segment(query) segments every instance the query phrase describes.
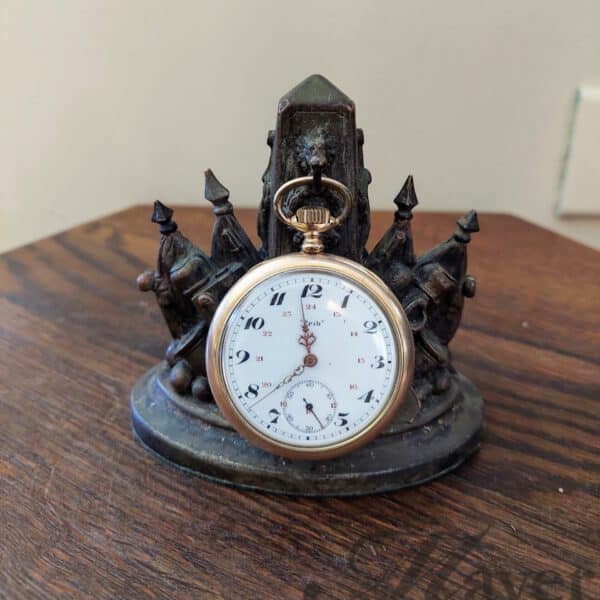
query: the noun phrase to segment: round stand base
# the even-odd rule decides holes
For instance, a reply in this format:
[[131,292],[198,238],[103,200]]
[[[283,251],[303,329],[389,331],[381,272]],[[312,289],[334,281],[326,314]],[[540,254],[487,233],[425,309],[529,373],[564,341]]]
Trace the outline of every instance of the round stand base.
[[351,496],[390,491],[426,482],[455,469],[479,448],[483,425],[483,400],[474,385],[460,374],[454,374],[451,389],[431,407],[423,406],[418,418],[410,422],[400,416],[390,429],[373,442],[348,455],[327,461],[295,461],[275,456],[252,446],[229,426],[212,403],[201,404],[190,397],[177,394],[168,383],[166,364],[161,363],[142,376],[133,389],[131,399],[133,430],[144,445],[168,461],[210,479],[226,484],[274,493],[308,496]]

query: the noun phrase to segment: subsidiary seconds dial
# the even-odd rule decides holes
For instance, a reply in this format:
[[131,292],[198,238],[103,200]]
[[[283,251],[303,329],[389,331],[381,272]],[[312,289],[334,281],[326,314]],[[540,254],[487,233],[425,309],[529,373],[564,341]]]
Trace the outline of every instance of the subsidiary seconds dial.
[[311,433],[324,430],[330,425],[336,416],[337,404],[332,391],[322,383],[311,379],[298,382],[289,389],[281,403],[285,418],[291,427],[302,433]]

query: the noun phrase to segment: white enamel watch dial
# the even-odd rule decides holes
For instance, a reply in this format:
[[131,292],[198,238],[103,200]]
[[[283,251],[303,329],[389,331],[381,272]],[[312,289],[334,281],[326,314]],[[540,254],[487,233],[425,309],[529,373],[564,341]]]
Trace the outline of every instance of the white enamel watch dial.
[[323,255],[311,256],[299,254],[265,261],[246,274],[229,292],[220,305],[211,325],[207,353],[207,369],[212,391],[221,410],[239,432],[255,444],[276,454],[293,458],[322,459],[346,453],[370,441],[390,422],[408,392],[413,370],[412,336],[404,313],[397,300],[379,279],[365,268],[344,258]]

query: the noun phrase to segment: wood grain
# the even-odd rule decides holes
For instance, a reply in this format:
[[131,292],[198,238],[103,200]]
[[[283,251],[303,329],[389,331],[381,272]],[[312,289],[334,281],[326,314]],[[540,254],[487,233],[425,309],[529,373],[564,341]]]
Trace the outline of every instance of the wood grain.
[[[477,384],[487,402],[487,433],[481,452],[457,472],[431,484],[403,492],[357,499],[295,499],[235,490],[211,483],[162,463],[135,444],[130,431],[128,396],[135,379],[161,358],[169,337],[152,297],[136,292],[135,275],[155,262],[158,234],[149,222],[150,207],[136,207],[3,255],[0,265],[0,596],[8,598],[539,598],[600,598],[600,483],[599,468],[600,262],[598,253],[510,216],[481,215],[481,231],[470,245],[470,271],[478,278],[478,294],[467,306],[462,328],[452,344],[456,366]],[[418,213],[413,224],[418,251],[423,251],[451,235],[455,215]],[[213,220],[208,209],[178,208],[175,219],[190,238],[206,249]],[[376,240],[390,222],[390,213],[374,213],[371,239]],[[247,231],[254,231],[254,212],[237,211]]]

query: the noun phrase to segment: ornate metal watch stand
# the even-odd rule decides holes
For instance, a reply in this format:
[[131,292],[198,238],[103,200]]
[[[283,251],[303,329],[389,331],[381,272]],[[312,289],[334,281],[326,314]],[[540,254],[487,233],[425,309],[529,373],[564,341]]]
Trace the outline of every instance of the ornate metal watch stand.
[[[324,77],[314,74],[279,100],[276,129],[269,132],[270,160],[262,179],[263,193],[258,220],[258,230],[263,246],[257,251],[235,217],[228,190],[207,170],[205,193],[216,217],[209,256],[184,237],[172,219],[173,211],[157,201],[151,219],[160,226],[161,237],[157,268],[138,276],[139,289],[154,292],[173,339],[166,351],[165,360],[145,374],[132,390],[131,405],[134,432],[145,445],[169,461],[220,482],[280,493],[306,495],[353,495],[387,491],[424,482],[454,469],[478,449],[483,425],[483,401],[473,384],[453,368],[448,345],[460,324],[464,298],[475,294],[475,279],[466,273],[468,244],[472,233],[480,230],[474,210],[458,220],[458,228],[450,238],[422,256],[415,257],[411,229],[412,211],[418,202],[410,175],[394,201],[397,207],[392,224],[370,253],[364,248],[369,234],[369,203],[367,189],[372,177],[363,164],[363,132],[355,126],[355,107],[351,100]],[[350,189],[355,200],[352,211],[340,229],[324,235],[326,252],[351,258],[377,273],[403,304],[414,335],[416,362],[411,393],[391,427],[373,442],[348,455],[328,461],[291,461],[257,449],[237,434],[216,408],[207,382],[204,360],[207,331],[214,311],[229,288],[257,262],[298,250],[301,236],[275,218],[272,195],[285,182],[303,176],[312,176],[312,184],[288,192],[283,208],[291,215],[299,205],[325,206],[336,213],[339,198],[319,183],[323,175],[341,182]]]

